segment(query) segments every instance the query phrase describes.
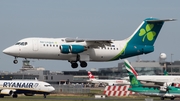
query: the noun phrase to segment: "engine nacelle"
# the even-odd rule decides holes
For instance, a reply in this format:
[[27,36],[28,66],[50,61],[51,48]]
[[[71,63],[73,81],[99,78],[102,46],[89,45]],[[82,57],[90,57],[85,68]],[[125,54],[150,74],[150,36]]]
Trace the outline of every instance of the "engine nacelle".
[[11,96],[13,92],[11,91],[13,90],[6,89],[2,89],[0,93],[0,94],[8,96]]
[[160,86],[160,89],[158,90],[165,92],[167,91],[167,87],[165,86]]
[[70,53],[70,49],[69,51],[70,45],[62,45],[58,48],[60,48],[61,53],[67,54]]
[[75,54],[83,52],[87,50],[88,49],[84,46],[80,45],[70,45],[70,49],[69,49],[71,53]]
[[34,93],[24,93],[25,96],[34,96]]
[[60,48],[61,53],[68,54],[68,53],[77,54],[82,52],[88,49],[84,46],[80,45],[62,45],[58,48]]

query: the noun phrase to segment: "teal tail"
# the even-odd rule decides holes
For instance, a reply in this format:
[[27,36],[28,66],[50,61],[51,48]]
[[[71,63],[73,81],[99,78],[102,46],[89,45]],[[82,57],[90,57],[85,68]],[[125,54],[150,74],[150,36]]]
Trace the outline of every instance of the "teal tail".
[[[137,74],[133,72],[135,71],[131,69],[134,68],[129,64],[128,60],[124,60],[124,63],[127,71],[129,75],[129,78],[132,88],[135,87],[139,87],[143,85],[141,83],[138,79],[137,81],[136,75]],[[130,68],[131,67],[133,68]]]
[[165,69],[164,71],[164,75],[168,75],[168,73]]
[[163,25],[165,21],[173,21],[176,19],[169,19],[161,20],[154,18],[148,18],[144,20],[141,24],[135,31],[127,40],[127,43],[125,49],[124,47],[124,52],[121,54],[124,54],[120,57],[121,59],[126,58],[131,56],[135,56],[137,55],[150,53],[154,51],[154,46],[153,46],[156,40]]

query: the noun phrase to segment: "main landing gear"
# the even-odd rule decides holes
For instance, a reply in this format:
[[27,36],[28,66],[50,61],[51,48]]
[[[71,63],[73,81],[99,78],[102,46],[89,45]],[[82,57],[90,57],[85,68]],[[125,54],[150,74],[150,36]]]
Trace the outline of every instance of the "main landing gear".
[[[80,65],[82,68],[87,67],[87,62],[83,61],[80,61]],[[77,68],[78,67],[78,63],[76,62],[71,62],[71,67],[73,68]]]
[[47,94],[43,94],[43,97],[46,98]]

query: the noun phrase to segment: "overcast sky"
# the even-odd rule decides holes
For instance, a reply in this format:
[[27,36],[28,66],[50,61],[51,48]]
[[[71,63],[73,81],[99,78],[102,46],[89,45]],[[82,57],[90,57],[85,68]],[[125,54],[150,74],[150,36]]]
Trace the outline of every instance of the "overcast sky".
[[[22,66],[22,59],[18,58],[19,62],[17,65],[13,64],[14,57],[9,56],[2,53],[2,50],[14,44],[19,40],[28,37],[52,37],[56,38],[65,37],[70,37],[74,38],[77,37],[81,38],[100,39],[111,39],[120,40],[129,37],[146,17],[154,17],[162,19],[167,18],[176,18],[178,21],[170,22],[166,22],[163,27],[154,45],[155,47],[155,51],[147,55],[140,55],[140,59],[145,60],[154,60],[158,61],[159,54],[163,52],[167,54],[167,58],[166,61],[171,61],[171,53],[172,55],[172,60],[180,60],[180,39],[180,0],[114,0],[0,0],[0,33],[1,37],[0,40],[1,44],[0,51],[0,71],[18,71]],[[81,70],[83,68],[72,69],[70,65],[67,61],[55,60],[31,60],[31,64],[36,67],[42,66],[46,69],[54,71]],[[92,68],[113,67],[118,65],[118,62],[122,62],[122,60],[111,62],[88,62],[88,66],[85,70],[89,70]],[[127,58],[131,61],[137,60],[137,57]]]

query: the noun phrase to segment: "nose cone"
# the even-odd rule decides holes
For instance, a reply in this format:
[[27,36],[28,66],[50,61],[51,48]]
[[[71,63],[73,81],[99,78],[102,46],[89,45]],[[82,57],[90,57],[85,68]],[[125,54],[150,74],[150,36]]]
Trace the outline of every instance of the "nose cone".
[[17,56],[19,53],[19,51],[17,47],[13,46],[9,47],[3,50],[3,53],[8,55]]
[[50,92],[54,91],[55,89],[56,88],[52,87],[50,88]]

